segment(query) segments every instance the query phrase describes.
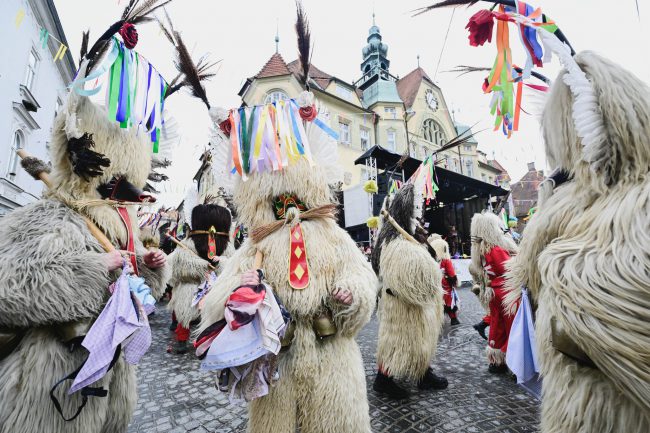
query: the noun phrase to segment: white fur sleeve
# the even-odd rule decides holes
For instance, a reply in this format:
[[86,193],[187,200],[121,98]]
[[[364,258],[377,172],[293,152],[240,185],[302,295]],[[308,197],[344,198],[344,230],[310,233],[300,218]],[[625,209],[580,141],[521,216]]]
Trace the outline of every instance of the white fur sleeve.
[[109,273],[101,253],[101,246],[90,234],[82,218],[58,202],[43,200],[15,211],[4,217],[0,226],[0,326],[27,327],[59,323],[94,317],[100,312],[108,295],[107,289],[110,283]]
[[347,289],[352,293],[353,301],[349,307],[331,299],[329,305],[333,312],[338,331],[344,336],[355,336],[370,319],[376,303],[378,288],[377,278],[370,265],[348,234],[341,229],[337,229],[338,271],[334,283],[334,288]]

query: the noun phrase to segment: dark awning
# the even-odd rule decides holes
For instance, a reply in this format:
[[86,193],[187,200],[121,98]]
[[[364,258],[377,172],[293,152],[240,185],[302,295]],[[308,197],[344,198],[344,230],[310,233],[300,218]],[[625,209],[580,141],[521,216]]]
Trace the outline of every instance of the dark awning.
[[[445,203],[456,202],[465,199],[476,197],[501,196],[507,195],[509,192],[501,187],[436,166],[435,168],[436,182],[440,189],[436,194],[436,199]],[[408,179],[417,169],[420,165],[422,161],[415,158],[403,156],[385,149],[378,145],[375,145],[355,160],[355,165],[365,165],[367,158],[375,158],[378,170],[391,171],[399,171],[404,170],[405,178]],[[401,165],[397,167],[401,159]]]

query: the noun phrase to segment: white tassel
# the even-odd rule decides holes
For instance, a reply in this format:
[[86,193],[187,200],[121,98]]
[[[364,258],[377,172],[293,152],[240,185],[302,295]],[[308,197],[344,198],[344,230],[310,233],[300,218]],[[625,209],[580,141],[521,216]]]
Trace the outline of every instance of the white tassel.
[[601,153],[599,150],[606,139],[603,119],[598,104],[598,100],[592,85],[571,54],[569,47],[548,31],[540,30],[538,32],[545,46],[557,54],[567,72],[562,79],[570,89],[575,98],[572,109],[572,115],[577,135],[581,138],[583,146],[583,159],[591,164],[598,163],[595,159]]

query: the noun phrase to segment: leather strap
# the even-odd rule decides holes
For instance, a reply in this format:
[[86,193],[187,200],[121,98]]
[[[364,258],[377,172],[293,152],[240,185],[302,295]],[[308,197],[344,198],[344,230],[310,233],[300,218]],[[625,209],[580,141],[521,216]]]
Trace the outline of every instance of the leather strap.
[[130,218],[128,211],[126,207],[117,207],[116,209],[122,220],[127,230],[128,239],[127,244],[122,246],[124,250],[125,249],[130,252],[129,258],[134,271],[135,275],[139,275],[136,258],[133,231]]

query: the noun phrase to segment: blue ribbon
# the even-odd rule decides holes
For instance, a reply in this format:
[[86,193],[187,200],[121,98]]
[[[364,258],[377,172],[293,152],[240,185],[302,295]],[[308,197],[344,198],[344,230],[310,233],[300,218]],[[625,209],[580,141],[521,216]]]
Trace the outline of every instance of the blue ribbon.
[[119,48],[117,44],[114,40],[111,50],[105,59],[100,65],[96,67],[94,71],[84,78],[77,78],[68,86],[81,96],[91,96],[96,94],[101,90],[102,86],[100,83],[96,88],[87,90],[83,89],[84,83],[93,80],[106,73],[111,67],[119,55]]
[[335,131],[333,130],[327,125],[318,118],[313,119],[313,123],[334,139],[338,141],[339,137],[339,134]]
[[[129,77],[127,65],[129,61],[130,57],[126,51],[122,65],[120,76],[120,84],[118,100],[118,106],[116,116],[116,121],[123,123],[126,119],[126,115],[129,90]],[[120,49],[123,50],[122,43],[120,44]]]
[[300,134],[293,107],[289,107],[291,108],[289,109],[292,125],[293,130],[296,141],[297,147],[300,154],[303,155],[305,154],[304,147],[303,143],[302,143]]

